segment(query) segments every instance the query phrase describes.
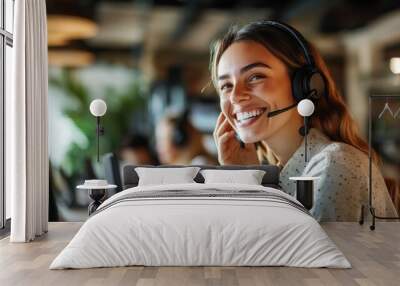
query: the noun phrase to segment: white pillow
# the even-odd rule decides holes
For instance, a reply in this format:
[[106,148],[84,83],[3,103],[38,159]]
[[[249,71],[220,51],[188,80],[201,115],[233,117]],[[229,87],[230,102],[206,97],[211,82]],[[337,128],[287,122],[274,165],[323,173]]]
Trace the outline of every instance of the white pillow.
[[205,180],[205,183],[229,183],[242,184],[261,185],[262,180],[266,172],[262,170],[226,170],[210,169],[207,169],[200,171]]
[[154,168],[138,167],[134,169],[137,173],[139,178],[138,186],[152,185],[175,184],[191,183],[195,183],[194,179],[200,169],[199,167],[165,168]]

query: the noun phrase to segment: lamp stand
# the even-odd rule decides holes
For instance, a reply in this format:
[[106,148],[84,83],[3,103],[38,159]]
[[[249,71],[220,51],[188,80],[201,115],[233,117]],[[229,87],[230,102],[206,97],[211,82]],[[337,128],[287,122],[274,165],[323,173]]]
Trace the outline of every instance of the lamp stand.
[[100,117],[98,116],[96,116],[97,125],[96,126],[97,145],[97,162],[99,162],[99,158],[100,142],[100,136],[104,135],[104,126],[103,128],[100,124]]
[[307,149],[307,141],[308,127],[307,129],[308,122],[308,118],[306,115],[304,118],[304,123],[305,139],[305,162],[308,162],[307,151],[308,147]]

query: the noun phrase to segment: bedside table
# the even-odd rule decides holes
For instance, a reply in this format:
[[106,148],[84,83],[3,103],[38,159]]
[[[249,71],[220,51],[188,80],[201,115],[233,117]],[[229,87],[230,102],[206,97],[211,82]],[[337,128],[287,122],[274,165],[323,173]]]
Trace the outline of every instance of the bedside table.
[[308,210],[312,209],[313,205],[313,188],[314,181],[320,178],[321,177],[313,177],[302,176],[298,177],[291,177],[288,179],[295,181],[296,181],[296,199]]
[[109,189],[113,189],[117,187],[116,185],[106,185],[100,186],[84,184],[82,185],[77,186],[77,189],[84,189],[88,190],[88,193],[89,197],[94,201],[89,204],[88,209],[88,211],[89,217],[93,212],[97,211],[96,210],[105,199],[106,197],[106,191]]

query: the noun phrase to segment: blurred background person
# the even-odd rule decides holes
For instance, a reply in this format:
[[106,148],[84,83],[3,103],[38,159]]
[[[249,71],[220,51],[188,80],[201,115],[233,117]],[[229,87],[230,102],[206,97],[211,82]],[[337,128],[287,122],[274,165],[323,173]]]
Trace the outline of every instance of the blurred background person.
[[134,134],[127,137],[122,141],[118,154],[119,159],[123,163],[127,163],[135,165],[153,165],[158,164],[158,160],[155,153],[151,149],[148,138],[143,135],[138,134]]
[[168,114],[157,123],[156,130],[156,148],[159,158],[161,164],[183,165],[188,164],[193,164],[205,165],[209,164],[214,165],[218,162],[204,147],[202,135],[191,123],[187,111],[182,113],[184,114],[174,115]]

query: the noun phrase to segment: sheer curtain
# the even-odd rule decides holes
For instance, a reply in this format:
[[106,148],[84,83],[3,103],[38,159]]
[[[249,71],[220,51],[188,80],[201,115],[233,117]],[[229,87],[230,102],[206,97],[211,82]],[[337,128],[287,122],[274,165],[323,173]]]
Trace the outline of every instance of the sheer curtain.
[[43,234],[48,228],[48,141],[47,96],[48,69],[47,58],[47,29],[45,0],[19,0],[15,2],[14,35],[14,52],[13,89],[11,97],[6,99],[7,104],[6,117],[6,162],[7,166],[6,179],[6,187],[11,188],[11,233],[10,242],[28,242]]

